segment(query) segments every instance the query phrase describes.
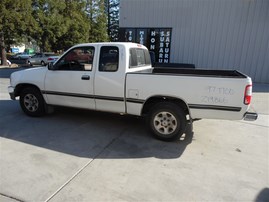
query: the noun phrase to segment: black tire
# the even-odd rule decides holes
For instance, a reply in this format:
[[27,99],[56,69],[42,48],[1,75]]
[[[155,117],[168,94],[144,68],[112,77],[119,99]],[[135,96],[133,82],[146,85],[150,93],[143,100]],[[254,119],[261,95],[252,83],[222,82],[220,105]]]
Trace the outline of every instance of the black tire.
[[28,62],[29,66],[33,66],[31,62],[29,60]]
[[38,89],[33,87],[28,87],[24,89],[23,89],[20,94],[20,105],[25,114],[26,114],[29,116],[36,117],[43,116],[45,113],[45,102],[43,98],[43,97]]
[[148,125],[151,132],[155,138],[166,141],[171,141],[179,139],[185,131],[187,121],[186,120],[186,115],[180,106],[177,105],[171,102],[165,102],[163,103],[159,103],[153,106],[148,116]]
[[46,65],[44,61],[41,61],[41,65],[44,66]]

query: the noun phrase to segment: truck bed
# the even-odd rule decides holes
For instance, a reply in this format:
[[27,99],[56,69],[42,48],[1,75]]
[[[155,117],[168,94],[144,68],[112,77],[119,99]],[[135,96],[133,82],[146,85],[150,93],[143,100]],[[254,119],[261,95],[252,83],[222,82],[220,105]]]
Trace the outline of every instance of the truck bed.
[[236,70],[215,70],[197,69],[191,69],[173,68],[168,67],[164,68],[160,68],[156,67],[158,68],[153,68],[152,71],[153,74],[169,74],[186,76],[205,77],[213,77],[232,78],[247,78],[247,76]]
[[[135,104],[141,102],[147,101],[154,91],[154,96],[160,95],[170,97],[175,97],[187,104],[190,109],[191,118],[227,119],[230,120],[238,120],[242,119],[249,106],[244,104],[244,95],[246,86],[251,84],[250,78],[236,70],[216,70],[194,69],[187,69],[171,68],[152,68],[144,71],[128,73],[126,79],[127,99],[131,100],[134,99]],[[130,104],[127,107],[137,107]],[[135,110],[140,112],[140,108]]]

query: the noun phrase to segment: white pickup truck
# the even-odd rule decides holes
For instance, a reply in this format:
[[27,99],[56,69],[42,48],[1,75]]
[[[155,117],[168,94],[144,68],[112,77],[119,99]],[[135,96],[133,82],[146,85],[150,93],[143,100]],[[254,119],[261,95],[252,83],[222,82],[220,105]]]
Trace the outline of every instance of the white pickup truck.
[[29,116],[42,116],[53,106],[63,106],[141,116],[146,117],[147,123],[153,135],[160,139],[169,141],[177,139],[185,132],[186,124],[195,119],[221,119],[238,120],[242,119],[257,120],[257,114],[248,112],[252,95],[252,83],[251,78],[237,71],[228,71],[168,68],[152,68],[148,49],[140,44],[130,43],[88,43],[74,46],[67,51],[54,64],[50,64],[46,67],[33,68],[13,73],[10,78],[11,84],[8,88],[11,98],[15,99],[19,96],[22,110]]

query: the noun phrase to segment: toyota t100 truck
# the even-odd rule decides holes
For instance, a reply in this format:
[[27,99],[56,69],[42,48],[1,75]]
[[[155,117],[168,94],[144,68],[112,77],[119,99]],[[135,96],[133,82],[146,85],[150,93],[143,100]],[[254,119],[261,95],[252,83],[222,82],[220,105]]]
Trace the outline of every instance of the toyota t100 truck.
[[195,119],[219,119],[238,120],[242,119],[257,120],[257,114],[248,112],[252,95],[252,83],[251,78],[237,71],[191,69],[157,68],[152,67],[149,52],[145,46],[133,43],[87,43],[76,45],[65,52],[54,64],[50,64],[46,67],[33,68],[16,72],[11,75],[8,89],[12,99],[19,97],[21,108],[28,116],[42,116],[54,106],[62,106],[140,116],[145,117],[152,134],[159,139],[170,141],[179,138],[185,131],[187,123]]

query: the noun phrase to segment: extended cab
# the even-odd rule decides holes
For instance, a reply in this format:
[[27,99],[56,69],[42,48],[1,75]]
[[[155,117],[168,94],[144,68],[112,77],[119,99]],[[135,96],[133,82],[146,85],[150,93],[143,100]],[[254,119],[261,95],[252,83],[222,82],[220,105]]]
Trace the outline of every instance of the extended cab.
[[250,105],[252,93],[252,83],[251,78],[237,71],[225,71],[193,69],[159,68],[152,68],[150,55],[146,47],[133,43],[90,43],[77,45],[71,48],[54,63],[44,67],[34,68],[16,72],[11,75],[11,84],[8,89],[12,100],[19,96],[22,110],[29,116],[42,116],[53,106],[62,106],[80,108],[141,116],[146,117],[148,125],[155,137],[164,140],[173,140],[180,137],[184,133],[187,122],[192,120],[205,118],[214,119],[220,119],[239,120],[244,118],[250,120],[257,120],[257,114],[248,112]]

